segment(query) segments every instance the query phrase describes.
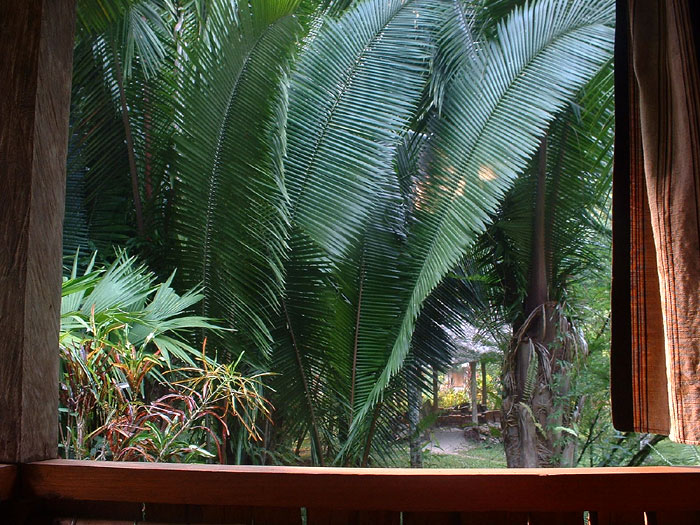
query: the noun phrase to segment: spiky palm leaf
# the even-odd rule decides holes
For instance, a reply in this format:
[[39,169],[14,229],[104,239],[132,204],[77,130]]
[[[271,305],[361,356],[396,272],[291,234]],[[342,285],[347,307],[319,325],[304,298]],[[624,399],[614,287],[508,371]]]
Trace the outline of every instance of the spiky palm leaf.
[[[381,296],[396,297],[390,290],[399,281],[386,273],[397,271],[394,252],[376,253],[388,249],[371,238],[376,235],[393,235],[391,226],[382,225],[386,193],[383,188],[387,183],[396,146],[420,104],[427,83],[433,44],[433,36],[445,4],[418,0],[408,2],[371,0],[350,8],[339,19],[326,19],[320,29],[307,41],[292,78],[288,138],[288,157],[285,163],[285,177],[289,188],[293,228],[280,335],[273,360],[280,377],[277,388],[289,414],[295,414],[294,424],[310,429],[316,457],[323,455],[319,441],[330,435],[326,424],[334,424],[333,412],[346,414],[342,418],[352,419],[352,400],[371,378],[356,371],[363,367],[356,337],[374,339],[375,351],[396,317],[392,309],[378,307],[368,313],[363,311],[362,293],[366,280],[382,281]],[[357,327],[360,321],[377,333]],[[314,386],[320,376],[321,389]],[[291,423],[292,418],[280,416]]]
[[[609,63],[584,89],[577,100],[559,117],[549,130],[546,209],[548,267],[549,271],[549,296],[556,301],[565,301],[572,284],[598,268],[605,257],[600,256],[601,250],[606,250],[605,239],[609,239],[609,199],[611,180],[614,111],[612,69]],[[522,311],[532,256],[532,226],[534,219],[533,199],[536,183],[536,166],[525,171],[507,194],[493,218],[493,222],[475,245],[471,256],[481,274],[489,275],[491,286],[486,287],[490,309],[505,323],[515,324],[527,314]]]
[[123,252],[118,254],[116,260],[106,268],[94,269],[95,255],[91,259],[82,275],[78,275],[78,257],[76,253],[69,275],[63,281],[61,312],[61,345],[70,346],[79,345],[87,333],[93,337],[108,337],[113,329],[122,329],[130,344],[139,346],[151,343],[160,350],[162,356],[169,365],[175,357],[182,363],[194,365],[193,357],[201,357],[201,350],[190,345],[187,340],[192,331],[198,329],[219,329],[210,319],[190,314],[192,307],[204,298],[199,289],[191,289],[180,296],[171,287],[173,275],[163,283],[156,284],[156,277],[134,258]]
[[[135,141],[133,168],[121,169],[128,188],[130,171],[137,171],[138,195],[147,195],[148,152],[167,150],[176,134],[177,158],[158,153],[160,167],[152,167],[155,210],[149,216],[173,218],[167,233],[182,284],[205,284],[204,312],[224,318],[239,331],[224,342],[233,353],[245,348],[260,366],[272,345],[279,431],[301,436],[310,428],[316,462],[329,453],[356,464],[385,454],[403,398],[403,379],[397,374],[410,350],[417,317],[427,297],[460,259],[517,172],[522,170],[550,119],[611,53],[611,0],[559,2],[545,0],[517,12],[498,30],[499,44],[473,46],[462,0],[368,0],[346,7],[346,2],[317,2],[332,15],[314,19],[315,1],[303,1],[304,28],[309,28],[291,82],[287,140],[286,133],[285,77],[300,29],[291,15],[295,2],[257,0],[233,9],[228,1],[169,15],[173,34],[168,60],[173,66],[161,81],[134,67],[125,92]],[[410,128],[418,141],[419,173],[398,179],[392,168],[398,147]],[[113,68],[106,67],[106,101],[112,96],[112,115],[121,118],[125,104],[115,104]],[[114,140],[113,149],[125,165],[124,138]],[[430,84],[430,70],[442,72],[439,82]],[[158,58],[156,46],[142,51]],[[148,139],[164,145],[148,148]],[[127,54],[117,46],[122,62]],[[179,113],[173,122],[172,105]]]
[[316,241],[324,252],[337,260],[356,243],[365,226],[382,173],[388,173],[395,149],[406,126],[417,110],[428,76],[433,47],[433,35],[444,11],[444,3],[421,0],[372,0],[358,3],[337,20],[327,19],[318,34],[301,54],[292,78],[288,138],[288,159],[285,166],[293,219]]
[[78,248],[86,248],[91,241],[103,252],[110,252],[112,243],[123,243],[132,235],[133,229],[130,219],[128,164],[124,135],[119,112],[115,104],[116,83],[108,73],[111,53],[104,38],[91,39],[78,39],[74,55],[73,86],[71,116],[71,133],[68,150],[67,185],[72,191],[67,201],[64,232],[64,255],[72,256]]
[[446,274],[458,261],[474,238],[484,229],[488,216],[519,171],[525,168],[547,126],[562,107],[600,68],[612,54],[614,3],[608,0],[589,2],[580,0],[566,3],[545,0],[515,11],[498,29],[498,41],[483,48],[476,63],[454,79],[443,109],[443,117],[436,126],[429,169],[423,181],[416,213],[417,218],[407,240],[411,265],[410,290],[390,357],[362,407],[360,419],[368,415],[407,356],[417,316],[424,300]]
[[[79,6],[79,20],[74,57],[71,126],[68,165],[68,182],[71,205],[66,207],[64,235],[64,253],[73,254],[77,248],[92,244],[108,254],[115,243],[124,244],[137,235],[154,243],[160,232],[156,233],[158,220],[151,213],[147,219],[150,232],[146,235],[142,211],[144,200],[147,205],[155,201],[150,190],[161,188],[165,170],[158,163],[167,164],[171,156],[167,152],[172,149],[172,113],[162,109],[155,94],[165,83],[165,58],[171,47],[171,36],[167,27],[167,14],[159,3],[145,0],[101,0],[92,4]],[[162,94],[159,100],[168,99],[168,94]]]
[[188,286],[204,283],[203,314],[225,318],[237,332],[225,341],[230,356],[247,349],[250,358],[262,364],[270,348],[271,313],[276,310],[282,290],[288,221],[287,198],[282,172],[282,159],[285,149],[286,96],[285,89],[286,75],[298,35],[299,26],[293,15],[297,0],[264,1],[256,0],[209,22],[213,45],[202,42],[187,51],[187,61],[182,63],[184,82],[177,88],[180,105],[177,169],[173,210],[174,265],[178,265],[180,282]]

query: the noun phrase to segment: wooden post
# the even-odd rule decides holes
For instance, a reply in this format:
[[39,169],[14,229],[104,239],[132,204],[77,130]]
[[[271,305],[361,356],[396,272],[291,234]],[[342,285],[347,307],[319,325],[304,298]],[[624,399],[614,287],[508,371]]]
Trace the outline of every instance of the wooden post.
[[0,233],[0,391],[0,462],[24,462],[55,457],[57,453],[58,363],[57,341],[60,315],[61,250],[65,192],[65,176],[75,11],[75,0],[23,0],[0,2],[0,57]]
[[470,399],[472,407],[472,423],[476,425],[478,424],[478,417],[477,378],[476,376],[477,372],[477,361],[472,361],[469,363],[470,371]]

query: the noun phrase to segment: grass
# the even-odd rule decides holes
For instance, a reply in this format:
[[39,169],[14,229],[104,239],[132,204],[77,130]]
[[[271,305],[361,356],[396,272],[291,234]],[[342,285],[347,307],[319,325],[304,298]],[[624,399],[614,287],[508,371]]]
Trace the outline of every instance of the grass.
[[[506,468],[506,460],[502,444],[483,444],[457,454],[433,454],[428,452],[424,452],[423,457],[423,464],[424,468],[494,468]],[[392,466],[397,467],[410,467],[408,448],[406,447],[399,454],[399,460]]]
[[[423,455],[424,468],[506,468],[506,460],[502,444],[484,444],[476,445],[468,450],[464,450],[457,454],[436,454],[425,451]],[[666,439],[656,445],[644,464],[648,466],[700,466],[700,446],[694,446],[678,444]],[[403,447],[398,455],[399,459],[393,466],[398,467],[409,467],[409,458],[408,447]],[[588,466],[582,463],[581,467]]]
[[424,466],[427,468],[506,468],[506,462],[504,450],[502,445],[480,445],[456,455],[424,453]]

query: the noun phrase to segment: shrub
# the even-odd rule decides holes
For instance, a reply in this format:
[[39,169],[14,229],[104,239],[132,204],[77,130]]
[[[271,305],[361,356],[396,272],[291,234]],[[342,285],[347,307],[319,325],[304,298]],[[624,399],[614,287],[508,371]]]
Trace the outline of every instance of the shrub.
[[206,339],[200,353],[187,341],[193,330],[221,330],[210,319],[189,314],[188,309],[202,298],[195,289],[179,296],[171,287],[172,276],[163,283],[155,285],[155,277],[122,252],[108,268],[94,269],[94,256],[83,276],[77,276],[77,256],[69,277],[64,279],[59,350],[61,358],[60,393],[60,435],[63,454],[66,458],[192,462],[225,459],[225,445],[231,434],[228,426],[232,421],[242,426],[253,441],[261,439],[255,423],[259,415],[269,416],[270,405],[261,394],[263,374],[247,377],[236,371],[240,361],[223,365],[205,354]]

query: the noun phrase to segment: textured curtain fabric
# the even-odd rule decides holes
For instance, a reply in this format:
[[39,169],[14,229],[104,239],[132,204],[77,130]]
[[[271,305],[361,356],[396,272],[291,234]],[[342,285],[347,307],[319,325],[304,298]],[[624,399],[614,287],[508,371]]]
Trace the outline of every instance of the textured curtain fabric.
[[618,430],[668,434],[674,441],[700,445],[700,78],[698,74],[698,0],[626,0],[618,2],[616,62],[616,152],[613,197],[613,289],[611,386],[614,424]]

